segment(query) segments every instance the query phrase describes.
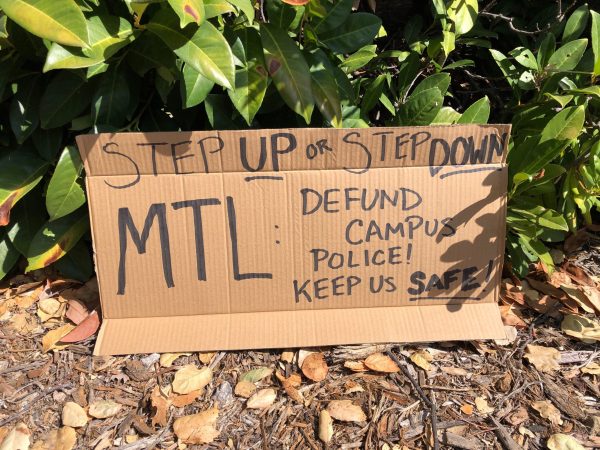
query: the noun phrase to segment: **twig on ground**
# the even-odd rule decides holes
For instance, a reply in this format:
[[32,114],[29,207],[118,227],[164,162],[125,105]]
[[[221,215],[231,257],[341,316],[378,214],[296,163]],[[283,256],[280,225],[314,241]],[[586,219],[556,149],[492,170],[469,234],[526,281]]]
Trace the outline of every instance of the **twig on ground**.
[[503,425],[501,425],[499,421],[492,416],[490,416],[490,419],[493,423],[495,427],[494,431],[499,440],[503,445],[506,450],[524,450],[521,446],[517,444]]
[[24,414],[32,408],[34,404],[46,396],[51,394],[56,391],[61,390],[69,389],[73,387],[72,383],[62,384],[63,385],[54,386],[40,393],[23,408],[16,413],[6,418],[0,422],[0,427],[20,418]]

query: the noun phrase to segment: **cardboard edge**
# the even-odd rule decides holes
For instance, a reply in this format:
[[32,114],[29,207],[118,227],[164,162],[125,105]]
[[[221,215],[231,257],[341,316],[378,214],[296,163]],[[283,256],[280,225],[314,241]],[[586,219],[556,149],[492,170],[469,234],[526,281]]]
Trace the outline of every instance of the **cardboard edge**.
[[285,348],[367,343],[437,341],[452,341],[484,339],[507,339],[497,303],[455,305],[454,309],[443,305],[435,305],[418,308],[412,306],[364,308],[359,311],[340,309],[266,312],[211,315],[109,319],[104,320],[94,348],[94,355],[110,355],[140,353]]

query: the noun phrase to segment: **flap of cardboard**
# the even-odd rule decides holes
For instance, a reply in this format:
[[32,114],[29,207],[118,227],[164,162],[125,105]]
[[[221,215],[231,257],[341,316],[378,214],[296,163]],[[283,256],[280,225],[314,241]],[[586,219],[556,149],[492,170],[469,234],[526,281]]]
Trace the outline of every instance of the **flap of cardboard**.
[[503,257],[507,177],[505,162],[509,125],[459,125],[406,128],[344,129],[305,129],[104,134],[79,136],[77,140],[85,165],[96,262],[104,320],[95,350],[97,354],[283,347],[366,342],[446,340],[505,337],[496,303]]

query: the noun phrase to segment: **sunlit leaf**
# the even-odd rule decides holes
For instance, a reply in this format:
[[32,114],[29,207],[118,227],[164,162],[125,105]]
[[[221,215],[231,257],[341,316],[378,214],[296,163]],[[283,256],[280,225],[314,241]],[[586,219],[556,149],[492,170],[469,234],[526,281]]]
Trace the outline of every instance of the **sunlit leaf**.
[[318,35],[320,41],[331,50],[338,53],[349,53],[357,50],[372,41],[377,34],[381,26],[381,21],[377,16],[367,13],[355,13],[350,15],[346,21],[338,27],[322,33]]
[[83,166],[78,150],[72,146],[68,146],[63,151],[59,159],[54,172],[48,186],[46,197],[46,207],[52,221],[64,216],[74,211],[85,203],[85,194],[79,182],[79,180]]

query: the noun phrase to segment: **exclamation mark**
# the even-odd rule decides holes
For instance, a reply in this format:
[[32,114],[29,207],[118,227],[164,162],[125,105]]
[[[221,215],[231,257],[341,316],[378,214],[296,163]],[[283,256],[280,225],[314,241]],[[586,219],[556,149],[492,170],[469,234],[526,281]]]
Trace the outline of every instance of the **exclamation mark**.
[[412,250],[413,246],[412,243],[408,243],[407,250],[407,264],[410,264],[410,262],[412,255]]

